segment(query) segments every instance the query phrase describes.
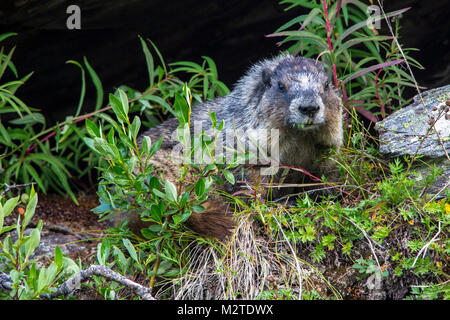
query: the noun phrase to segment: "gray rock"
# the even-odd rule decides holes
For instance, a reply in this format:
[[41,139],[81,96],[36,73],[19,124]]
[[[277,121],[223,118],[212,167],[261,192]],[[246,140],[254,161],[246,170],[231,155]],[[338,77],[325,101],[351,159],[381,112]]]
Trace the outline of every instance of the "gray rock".
[[[450,85],[426,91],[422,95],[425,105],[425,109],[418,95],[414,97],[413,103],[406,107],[395,112],[375,125],[375,129],[379,131],[381,144],[380,147],[380,152],[390,157],[419,154],[430,157],[435,158],[441,157],[445,155],[443,147],[450,153],[450,112],[446,102],[450,97]],[[439,135],[441,141],[440,142],[435,131],[430,125],[430,120],[433,121],[431,117],[438,119],[435,124],[435,128]]]
[[[438,168],[442,169],[442,173],[438,176],[434,182],[425,189],[426,193],[435,195],[444,196],[449,187],[450,175],[450,162],[445,153],[450,154],[450,107],[446,104],[450,99],[450,84],[446,86],[426,91],[422,94],[424,105],[418,95],[415,96],[412,104],[402,109],[395,112],[375,125],[375,129],[379,131],[380,145],[380,152],[387,157],[393,157],[405,155],[422,155],[421,161],[416,161],[412,175],[417,179],[418,187],[422,187],[421,183],[426,176],[430,174],[432,166]],[[435,121],[434,128],[429,125]]]

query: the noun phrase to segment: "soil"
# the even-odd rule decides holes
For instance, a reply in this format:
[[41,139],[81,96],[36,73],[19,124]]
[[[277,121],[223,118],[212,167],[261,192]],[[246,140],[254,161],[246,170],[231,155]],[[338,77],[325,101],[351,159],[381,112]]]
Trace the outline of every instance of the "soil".
[[[90,210],[98,205],[97,195],[78,195],[79,206],[75,204],[70,197],[52,194],[48,195],[38,194],[38,203],[33,217],[25,233],[31,232],[32,228],[36,226],[40,219],[43,221],[43,228],[41,234],[41,241],[32,258],[37,258],[41,263],[46,264],[50,263],[53,259],[55,246],[58,245],[67,256],[75,260],[79,258],[84,262],[95,253],[97,244],[103,235],[103,231],[108,227],[105,222],[99,223],[97,216]],[[20,209],[17,207],[13,213],[5,219],[5,225],[10,225],[16,222],[17,215]],[[16,236],[12,234],[13,241]]]

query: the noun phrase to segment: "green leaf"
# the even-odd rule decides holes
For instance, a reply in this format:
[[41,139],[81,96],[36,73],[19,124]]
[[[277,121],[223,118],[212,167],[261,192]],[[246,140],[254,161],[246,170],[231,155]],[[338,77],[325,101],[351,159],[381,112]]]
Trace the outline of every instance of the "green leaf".
[[13,147],[14,145],[12,142],[12,141],[8,132],[2,124],[0,121],[0,137],[3,137],[3,141],[0,141],[3,144],[7,146]]
[[128,268],[130,259],[125,258],[125,256],[122,252],[117,246],[113,246],[113,253],[116,259],[118,265],[121,269],[122,273],[126,273],[126,272]]
[[153,204],[150,209],[150,216],[156,221],[161,222],[162,220],[162,214],[160,209],[158,205],[154,204]]
[[150,225],[148,228],[148,230],[153,231],[151,232],[159,233],[161,231],[162,227],[161,225],[157,224],[152,224],[154,225]]
[[189,106],[186,100],[183,96],[178,93],[175,93],[175,104],[174,102],[175,115],[179,121],[181,125],[183,125],[189,122]]
[[53,262],[52,262],[45,271],[46,275],[45,276],[47,283],[46,287],[51,285],[51,284],[54,280],[57,274],[57,269],[58,269],[55,263]]
[[191,214],[191,211],[189,210],[185,210],[187,211],[181,214],[176,214],[172,216],[172,218],[175,224],[179,224],[184,222],[187,221]]
[[46,287],[48,282],[47,279],[45,269],[41,269],[39,273],[37,285],[37,291],[39,292],[43,291],[45,287]]
[[112,125],[116,132],[121,132],[121,128],[117,122],[113,120],[110,116],[104,113],[99,113],[98,116],[99,117],[103,119]]
[[219,125],[218,130],[221,131],[222,131],[222,130],[224,127],[224,120],[222,120]]
[[329,250],[333,250],[334,248],[334,242],[336,238],[337,237],[332,234],[329,234],[323,237],[322,238],[321,243],[323,246],[327,246]]
[[153,87],[154,83],[154,70],[155,72],[154,62],[153,58],[144,39],[140,36],[139,37],[145,57],[146,61],[148,74],[149,80],[149,87]]
[[97,259],[99,264],[102,265],[106,266],[110,251],[110,243],[108,239],[107,238],[103,238],[102,242],[97,245]]
[[140,118],[137,116],[136,115],[131,125],[131,133],[133,138],[136,139],[138,135],[140,129],[141,123]]
[[134,261],[139,263],[139,262],[136,251],[134,247],[131,243],[127,238],[123,238],[122,241],[124,245],[131,257]]
[[[298,30],[302,30],[305,28],[314,20],[317,20],[315,19],[318,14],[321,13],[321,9],[320,9],[316,7],[312,9],[303,22],[300,29]],[[320,21],[319,19],[318,21]]]
[[26,210],[24,214],[24,221],[22,225],[23,229],[25,230],[26,227],[30,221],[33,216],[35,212],[36,204],[37,206],[38,197],[34,190],[34,189],[33,185],[31,188],[30,199],[27,205]]
[[160,148],[164,137],[162,135],[153,146],[150,152],[149,157],[152,157],[159,149]]
[[95,71],[88,62],[88,61],[85,56],[83,59],[89,74],[97,92],[97,96],[95,110],[99,110],[103,103],[103,96],[104,94],[102,84],[96,72]]
[[16,227],[13,225],[9,226],[6,226],[2,228],[0,228],[0,236],[3,233],[8,232],[14,229]]
[[212,123],[212,128],[215,129],[217,128],[217,121],[215,112],[211,112],[207,111],[209,112]]
[[[113,111],[118,119],[120,123],[126,123],[127,121],[127,115],[125,112],[125,108],[122,104],[121,100],[114,95],[110,93],[109,97],[109,101]],[[116,131],[119,131],[120,133],[120,129]]]
[[[123,144],[124,143],[127,147],[128,148],[132,150],[134,149],[134,145],[133,142],[127,134],[126,136],[123,132],[119,132],[119,137]],[[112,145],[108,145],[111,147],[112,147]]]
[[85,73],[84,69],[82,65],[76,61],[72,60],[70,60],[65,63],[70,63],[75,65],[79,67],[81,71],[81,77],[82,79],[80,97],[77,109],[75,114],[75,118],[76,117],[80,114],[82,106],[84,101],[86,89],[86,86],[85,81],[86,83],[85,77]]
[[3,207],[0,201],[0,232],[1,234],[4,230],[3,231],[4,218],[10,214],[15,207],[19,199],[19,196],[15,197],[8,200],[7,200],[4,206]]
[[80,268],[72,259],[63,256],[63,262],[65,274],[70,275],[75,274],[80,272]]
[[336,56],[338,56],[344,51],[345,51],[351,47],[360,43],[367,42],[383,41],[387,40],[392,39],[392,36],[374,36],[370,37],[364,36],[365,37],[360,37],[352,39],[349,40],[343,43],[342,44],[342,45],[338,47],[335,53]]
[[56,246],[55,249],[54,258],[54,262],[58,269],[58,270],[62,270],[61,269],[63,265],[63,254],[61,248],[58,246]]
[[[12,211],[16,206],[19,200],[20,196],[16,196],[18,197],[11,198],[6,201],[3,207],[4,218],[5,217],[7,217]],[[0,208],[2,207],[0,202]]]
[[123,110],[123,112],[126,114],[124,115],[128,115],[129,109],[129,103],[127,94],[122,90],[120,89],[117,91],[119,92],[119,96]]
[[[5,71],[7,66],[10,65],[11,61],[11,58],[15,50],[15,46],[14,48],[12,48],[9,54],[4,56],[5,57],[3,63],[4,64],[0,64],[0,78],[2,77]],[[11,69],[11,70],[15,71],[15,68]],[[3,48],[2,47],[1,52],[3,52]],[[1,58],[1,54],[0,56]]]
[[36,170],[35,170],[33,166],[26,162],[24,162],[23,165],[24,171],[25,171],[31,175],[41,190],[46,190],[45,186]]
[[150,153],[151,145],[151,138],[148,136],[144,136],[143,141],[142,139],[141,151],[143,154],[148,155]]
[[166,181],[165,184],[165,192],[166,196],[170,201],[175,202],[177,201],[177,191],[175,186],[172,182],[168,181]]
[[224,177],[232,184],[234,185],[235,184],[235,180],[234,176],[231,171],[227,170],[223,170]]
[[23,118],[19,118],[12,120],[10,120],[9,123],[16,125],[23,125],[40,123],[45,125],[45,120],[44,116],[40,113],[39,113],[33,112],[35,113],[28,114],[22,117]]
[[25,259],[29,259],[27,258],[32,254],[39,244],[40,242],[40,233],[38,228],[34,228],[29,237],[27,237],[27,240],[29,241],[24,241],[23,245],[25,249]]
[[160,97],[154,95],[146,94],[148,95],[144,95],[141,99],[143,99],[155,102],[156,103],[161,106],[168,111],[174,116],[176,116],[176,115],[173,109],[165,100]]
[[204,206],[200,205],[192,205],[192,210],[195,212],[200,213],[206,210],[206,208]]
[[9,37],[14,36],[15,36],[18,34],[14,32],[9,32],[7,33],[0,34],[0,42],[4,40]]
[[202,177],[196,182],[195,187],[195,191],[196,195],[200,197],[201,196],[204,194],[206,188],[205,187],[205,179],[206,178]]
[[157,196],[165,200],[169,200],[166,195],[167,194],[163,193],[157,189],[153,188],[155,189],[152,189],[152,192]]
[[37,288],[37,284],[38,270],[35,263],[32,263],[32,265],[28,272],[26,280],[26,283],[28,287],[33,289],[36,290]]
[[97,152],[99,152],[95,149],[94,144],[94,140],[90,138],[83,137],[82,139],[83,141],[92,151]]
[[91,136],[101,138],[101,133],[99,129],[92,121],[87,118],[86,117],[85,124],[87,131]]

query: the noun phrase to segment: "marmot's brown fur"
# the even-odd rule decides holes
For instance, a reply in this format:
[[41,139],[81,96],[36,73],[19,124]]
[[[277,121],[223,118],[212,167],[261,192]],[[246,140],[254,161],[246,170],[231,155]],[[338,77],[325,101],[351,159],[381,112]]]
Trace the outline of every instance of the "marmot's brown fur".
[[[261,129],[278,129],[279,137],[278,143],[279,155],[279,164],[287,166],[297,166],[319,175],[326,172],[327,165],[316,161],[331,147],[339,147],[343,141],[342,118],[342,102],[336,89],[329,85],[329,79],[322,65],[311,59],[286,55],[261,61],[250,69],[236,84],[230,94],[203,103],[192,108],[190,125],[201,122],[203,129],[211,128],[211,120],[209,112],[215,112],[218,124],[224,119],[224,131],[240,129],[244,132]],[[174,132],[180,123],[175,119],[171,119],[151,129],[141,135],[150,136],[153,142],[160,137],[165,136],[161,148],[151,159],[154,166],[160,172],[162,177],[174,183],[179,173],[179,168],[171,159],[181,161],[181,157],[174,155],[173,150],[179,143]],[[223,237],[234,227],[227,210],[227,204],[221,197],[210,197],[203,205],[207,208],[203,213],[193,213],[187,222],[188,226],[199,233],[210,236]],[[136,214],[129,216],[131,229],[136,232],[145,225]],[[268,175],[261,176],[263,182],[279,181],[283,170],[279,170],[274,176]],[[244,176],[236,180],[251,181],[253,176],[249,167],[241,166],[244,170]],[[297,171],[282,182],[301,182],[302,174]],[[240,142],[249,142],[248,135],[239,136]],[[225,189],[230,192],[238,187],[229,185]],[[188,176],[186,180],[194,181],[194,176]]]

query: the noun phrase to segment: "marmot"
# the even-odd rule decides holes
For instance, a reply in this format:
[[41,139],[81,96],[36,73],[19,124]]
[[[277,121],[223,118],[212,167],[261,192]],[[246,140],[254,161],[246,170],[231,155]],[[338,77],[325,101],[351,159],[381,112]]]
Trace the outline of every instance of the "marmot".
[[[203,129],[211,128],[210,112],[215,112],[218,124],[224,119],[224,130],[233,130],[240,129],[244,131],[265,129],[267,130],[276,129],[279,139],[276,143],[279,163],[288,166],[299,166],[311,172],[322,173],[326,167],[322,164],[317,164],[316,160],[331,147],[339,148],[343,140],[342,117],[342,103],[338,92],[329,82],[329,78],[321,64],[312,59],[283,54],[274,58],[263,60],[252,67],[235,85],[233,90],[227,95],[192,107],[190,126],[201,121]],[[227,207],[225,201],[219,197],[211,197],[203,204],[207,209],[201,213],[193,213],[186,223],[189,227],[202,234],[221,238],[229,232],[233,225],[232,221],[226,213]],[[178,176],[179,168],[169,159],[174,147],[179,144],[174,133],[179,124],[175,117],[145,132],[139,137],[148,136],[154,141],[164,135],[164,139],[160,149],[151,159],[155,169],[159,170],[163,178],[173,182]],[[135,232],[146,226],[135,213],[130,218],[130,228]],[[302,174],[297,171],[283,182],[301,182]],[[281,170],[273,176],[268,175],[262,176],[263,181],[280,181]],[[251,179],[252,175],[247,167],[244,171],[244,179]],[[225,189],[232,192],[236,187],[229,184]],[[240,139],[248,142],[248,136]]]

